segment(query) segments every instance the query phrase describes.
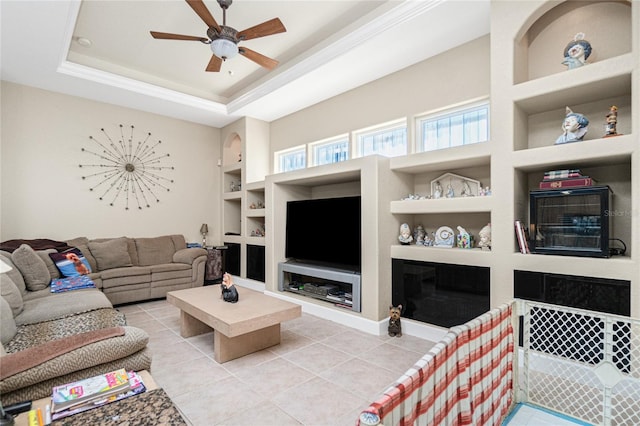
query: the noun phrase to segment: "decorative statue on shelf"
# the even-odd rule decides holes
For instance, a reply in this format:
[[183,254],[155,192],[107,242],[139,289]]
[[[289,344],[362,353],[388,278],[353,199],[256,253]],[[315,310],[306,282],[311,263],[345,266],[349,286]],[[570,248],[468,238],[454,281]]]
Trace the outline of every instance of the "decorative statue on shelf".
[[617,113],[618,109],[615,105],[610,107],[610,111],[606,116],[605,135],[604,136],[605,138],[609,137],[618,136],[617,129],[616,130],[617,124]]
[[443,189],[442,186],[439,181],[436,181],[435,190],[433,194],[432,194],[434,199],[438,199],[442,197],[443,193]]
[[450,248],[454,246],[454,238],[455,238],[453,230],[449,227],[443,226],[436,231],[435,236],[435,241],[434,245],[437,247]]
[[491,223],[489,223],[481,229],[479,233],[480,241],[479,239],[478,246],[483,250],[491,250]]
[[575,113],[568,107],[566,107],[566,115],[562,125],[563,134],[557,138],[555,144],[561,144],[573,142],[582,141],[588,130],[589,121],[583,114]]
[[570,69],[578,68],[586,64],[586,60],[591,55],[592,49],[591,44],[584,39],[585,33],[580,32],[575,35],[574,40],[567,45],[564,50],[564,59],[562,64],[567,66]]
[[423,245],[425,241],[426,233],[422,225],[418,224],[420,225],[417,225],[414,231],[414,238],[416,245]]
[[237,290],[233,282],[230,274],[225,272],[223,278],[221,285],[221,296],[225,302],[236,303],[239,299],[239,295]]
[[471,190],[469,183],[465,178],[463,181],[463,186],[461,191],[461,195],[464,197],[474,196],[472,195],[474,195]]
[[458,248],[469,249],[473,247],[473,239],[472,235],[467,232],[466,229],[461,226],[456,227],[458,228],[459,233],[457,236],[457,244]]
[[413,236],[411,234],[411,230],[408,224],[407,223],[403,223],[400,227],[400,234],[398,238],[401,244],[405,245],[409,245],[413,240]]
[[455,193],[452,185],[451,182],[450,182],[447,187],[447,191],[446,196],[448,198],[453,198],[455,197]]

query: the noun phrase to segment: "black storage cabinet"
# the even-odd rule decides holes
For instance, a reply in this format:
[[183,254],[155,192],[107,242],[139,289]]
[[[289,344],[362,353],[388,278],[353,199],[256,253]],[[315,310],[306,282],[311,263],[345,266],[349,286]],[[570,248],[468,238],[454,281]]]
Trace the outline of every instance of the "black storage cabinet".
[[595,186],[570,189],[540,190],[530,191],[530,218],[529,241],[531,253],[593,257],[609,257],[609,241],[611,229],[611,220],[610,207],[612,194],[609,186]]

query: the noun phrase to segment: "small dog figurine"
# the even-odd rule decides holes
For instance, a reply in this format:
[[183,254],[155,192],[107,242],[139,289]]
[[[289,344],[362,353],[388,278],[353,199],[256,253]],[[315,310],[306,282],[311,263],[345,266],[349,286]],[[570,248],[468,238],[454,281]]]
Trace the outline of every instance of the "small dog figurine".
[[402,337],[401,323],[400,316],[401,318],[402,305],[398,305],[398,308],[391,305],[389,309],[390,309],[390,315],[388,328],[388,332],[389,336],[394,337]]
[[234,284],[233,284],[231,275],[227,273],[224,273],[223,278],[221,285],[221,296],[225,302],[235,303],[238,302],[239,298],[238,292]]

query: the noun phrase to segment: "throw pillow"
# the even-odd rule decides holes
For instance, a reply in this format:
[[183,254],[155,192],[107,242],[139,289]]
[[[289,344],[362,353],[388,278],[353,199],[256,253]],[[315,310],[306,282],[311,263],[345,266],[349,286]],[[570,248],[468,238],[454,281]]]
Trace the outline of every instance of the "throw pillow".
[[97,266],[99,271],[116,268],[132,266],[131,258],[127,250],[127,242],[125,238],[118,238],[102,242],[89,241],[89,248],[91,252],[96,260]]
[[45,263],[50,274],[52,280],[60,278],[60,272],[53,261],[48,255],[52,253],[57,253],[57,250],[53,249],[48,249],[44,250],[40,250],[36,251],[36,252]]
[[12,311],[7,301],[2,297],[0,297],[0,342],[4,345],[8,343],[15,335],[17,332],[17,328]]
[[76,277],[82,275],[86,275],[91,273],[91,268],[87,260],[81,251],[77,248],[73,248],[60,253],[50,253],[49,256],[59,270],[63,277]]
[[16,316],[22,312],[24,308],[24,304],[21,292],[20,291],[8,274],[2,273],[4,274],[0,274],[0,294],[2,297],[2,299],[6,301],[10,307],[13,316]]
[[45,263],[28,244],[22,244],[19,248],[14,251],[11,258],[13,263],[19,270],[24,278],[25,283],[28,290],[33,291],[44,290],[49,284],[52,279]]
[[11,260],[11,253],[4,252],[0,252],[0,259],[12,268],[11,270],[5,273],[5,274],[9,276],[13,282],[17,287],[22,295],[26,294],[27,290],[24,278],[17,267]]
[[172,238],[169,236],[161,236],[163,237],[143,238],[136,238],[135,241],[140,266],[147,266],[172,263],[175,250]]

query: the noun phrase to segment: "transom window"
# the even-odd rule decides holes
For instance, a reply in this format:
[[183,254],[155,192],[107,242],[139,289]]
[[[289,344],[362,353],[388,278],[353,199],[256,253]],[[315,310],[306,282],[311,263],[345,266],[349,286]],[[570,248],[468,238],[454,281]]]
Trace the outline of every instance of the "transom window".
[[312,159],[311,163],[315,166],[340,162],[349,159],[349,140],[348,136],[341,136],[343,137],[334,138],[310,144]]
[[278,165],[278,172],[287,172],[304,168],[306,167],[306,146],[302,146],[296,148],[283,151],[276,153],[276,161]]
[[370,129],[356,133],[358,148],[360,156],[365,156],[377,154],[389,157],[395,157],[407,154],[407,131],[406,122],[402,121]]
[[417,146],[418,152],[429,151],[489,141],[489,101],[484,102],[475,104],[422,117],[417,120],[418,142]]

